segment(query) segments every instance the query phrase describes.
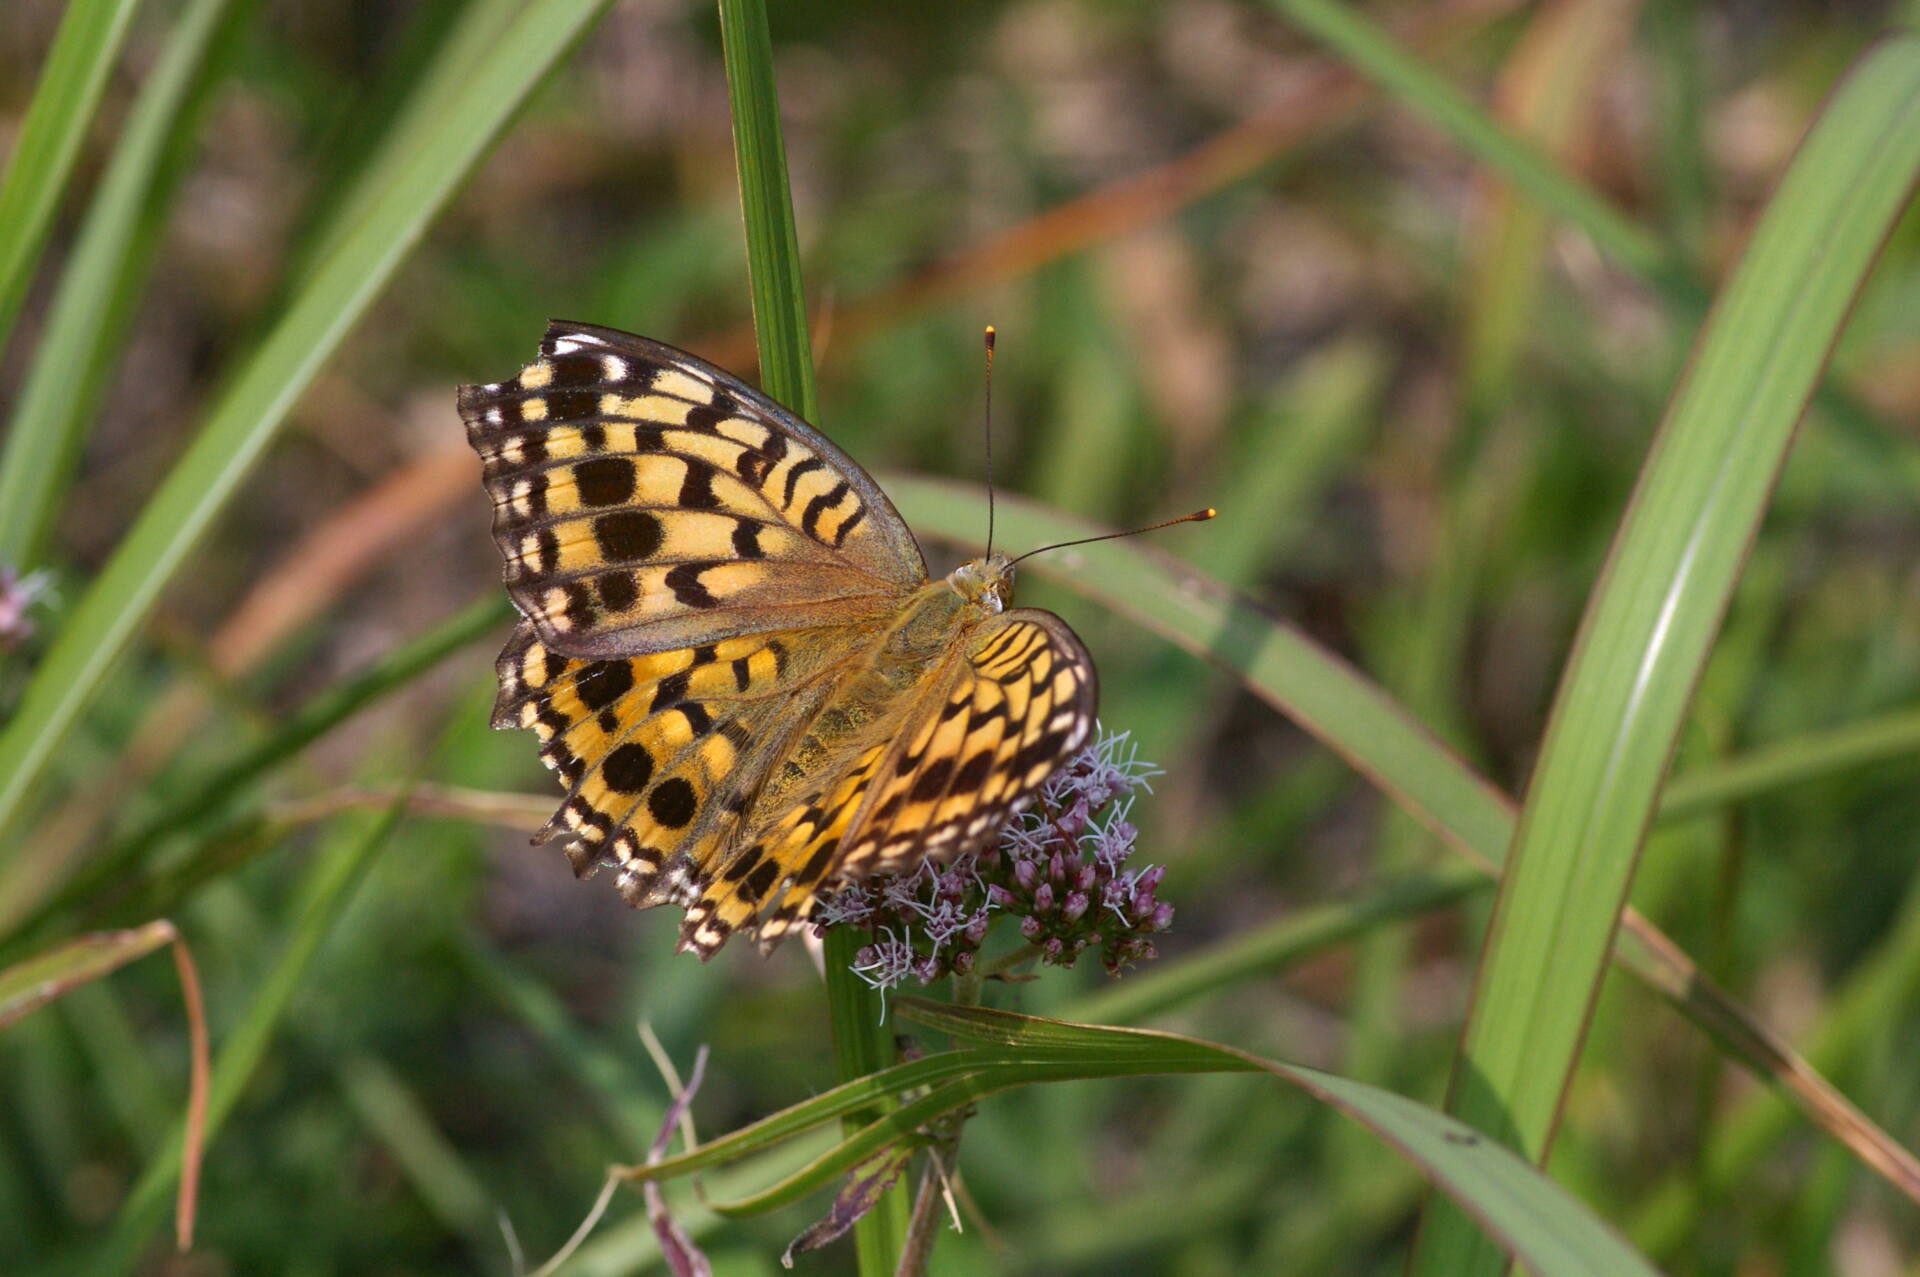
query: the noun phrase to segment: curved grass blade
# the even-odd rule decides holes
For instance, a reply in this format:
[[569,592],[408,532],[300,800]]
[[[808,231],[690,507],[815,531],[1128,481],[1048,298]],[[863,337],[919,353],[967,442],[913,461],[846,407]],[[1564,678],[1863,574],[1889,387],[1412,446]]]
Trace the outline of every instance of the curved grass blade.
[[[1632,872],[1696,684],[1796,427],[1855,297],[1920,173],[1920,38],[1892,39],[1868,54],[1841,86],[1786,171],[1704,332],[1644,467],[1564,674],[1502,883],[1453,1080],[1449,1111],[1537,1160],[1546,1156],[1612,944]],[[1417,1253],[1417,1272],[1498,1273],[1506,1261],[1459,1212],[1436,1205]]]
[[900,1142],[914,1140],[920,1127],[989,1095],[1038,1082],[1167,1074],[1263,1071],[1291,1083],[1370,1128],[1477,1213],[1537,1271],[1548,1275],[1653,1273],[1644,1260],[1538,1170],[1445,1116],[1391,1092],[1196,1039],[1155,1032],[1081,1025],[905,998],[896,1003],[904,1017],[972,1044],[861,1079],[675,1158],[615,1172],[630,1183],[656,1181],[736,1159],[858,1107],[864,1093],[930,1086],[928,1092],[861,1129],[803,1168],[745,1199],[709,1207],[728,1215],[762,1214],[826,1187],[841,1174]]
[[66,8],[0,187],[0,348],[4,348],[25,296],[34,266],[49,234],[51,222],[140,0],[75,0]]
[[[1504,858],[1517,821],[1513,801],[1479,777],[1379,688],[1304,634],[1203,575],[1148,546],[1118,541],[1055,552],[1032,561],[1032,566],[1190,652],[1221,665],[1264,702],[1295,721],[1407,809],[1441,840],[1493,875]],[[1861,1113],[1777,1035],[1717,986],[1659,929],[1628,907],[1615,951],[1616,959],[1759,1075],[1783,1087],[1803,1112],[1912,1199],[1920,1202],[1920,1160]],[[921,534],[974,545],[984,528],[984,500],[977,489],[913,476],[887,475],[881,482]],[[996,517],[1011,545],[1044,544],[1108,532],[1001,493]]]
[[1363,1125],[1402,1154],[1506,1248],[1541,1276],[1653,1274],[1655,1270],[1612,1230],[1536,1168],[1457,1121],[1395,1093],[1316,1070],[1272,1060],[1199,1039],[1153,1031],[1072,1024],[980,1008],[961,1008],[905,997],[898,1002],[902,1016],[968,1041],[1020,1047],[1082,1048],[1094,1060],[1147,1064],[1177,1063],[1183,1072],[1207,1062],[1229,1070],[1257,1069],[1285,1081]]
[[189,950],[171,920],[159,919],[137,928],[78,937],[47,953],[0,971],[0,1030],[64,994],[99,979],[163,946],[171,945],[185,1003],[190,1043],[190,1094],[180,1134],[180,1179],[176,1210],[176,1242],[182,1252],[191,1248],[198,1183],[210,1095],[207,1032],[199,979]]
[[427,226],[520,105],[601,11],[607,0],[535,0],[467,78],[434,130],[420,135],[408,161],[315,270],[219,400],[211,415],[74,611],[37,669],[0,741],[0,834],[14,825],[50,759],[164,589],[258,460],[301,393],[388,281]]
[[0,560],[24,572],[41,564],[55,515],[62,509],[110,363],[130,318],[130,301],[152,252],[188,148],[194,142],[220,54],[258,0],[192,0],[175,21],[165,47],[132,108],[81,227],[7,429],[4,453],[0,455]]
[[49,951],[0,969],[0,1031],[79,985],[101,978],[177,939],[173,923],[161,919],[138,928],[85,935],[69,941]]
[[[404,795],[371,820],[352,816],[342,822],[334,846],[323,849],[304,886],[302,911],[284,952],[266,975],[245,1014],[221,1045],[205,1114],[206,1139],[211,1140],[229,1116],[265,1054],[320,945],[331,932],[354,887],[400,821],[405,809]],[[184,1131],[177,1129],[132,1189],[89,1272],[118,1273],[133,1271],[164,1210],[165,1198],[181,1174]]]

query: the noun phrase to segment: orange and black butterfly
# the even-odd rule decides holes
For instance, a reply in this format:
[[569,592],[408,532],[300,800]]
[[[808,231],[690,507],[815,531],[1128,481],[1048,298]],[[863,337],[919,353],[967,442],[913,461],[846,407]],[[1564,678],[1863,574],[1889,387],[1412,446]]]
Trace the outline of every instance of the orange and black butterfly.
[[809,917],[823,893],[875,873],[895,873],[983,848],[1093,732],[1096,674],[1085,648],[1061,618],[1040,609],[1011,609],[1012,564],[996,553],[931,581],[913,534],[870,476],[817,431],[738,379],[680,350],[609,328],[554,322],[536,360],[511,381],[461,388],[458,405],[483,464],[509,594],[523,616],[499,659],[495,727],[531,727],[569,792],[541,838],[566,832],[576,873],[607,866],[634,907],[673,903],[687,909],[680,945],[708,958],[738,931],[767,948]]

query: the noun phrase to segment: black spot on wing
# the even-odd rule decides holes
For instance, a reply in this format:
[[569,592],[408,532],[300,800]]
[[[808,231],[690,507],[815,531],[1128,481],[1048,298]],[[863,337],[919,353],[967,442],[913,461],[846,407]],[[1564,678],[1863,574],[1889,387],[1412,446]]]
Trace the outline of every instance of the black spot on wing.
[[592,521],[596,542],[603,556],[612,562],[637,562],[651,557],[659,551],[664,539],[664,530],[659,518],[645,510],[622,510],[598,516]]
[[598,412],[599,396],[596,392],[574,389],[562,389],[545,394],[550,419],[567,420],[593,416]]
[[713,490],[714,469],[706,463],[692,460],[685,460],[686,471],[678,497],[679,504],[684,508],[700,510],[710,510],[718,507],[723,503]]
[[699,580],[701,573],[718,565],[714,561],[683,563],[674,567],[666,574],[665,583],[674,593],[676,600],[684,606],[698,608],[711,608],[717,606],[718,601]]
[[620,457],[600,457],[581,462],[572,469],[580,500],[583,505],[600,506],[616,505],[631,499],[637,487],[637,471],[633,461]]
[[587,708],[596,711],[612,704],[634,687],[634,678],[631,665],[627,660],[597,660],[584,667],[576,678],[574,688],[576,695]]
[[609,788],[622,793],[636,794],[644,791],[653,774],[654,762],[650,754],[642,744],[630,742],[613,749],[602,765],[602,776]]
[[657,823],[665,827],[675,829],[683,828],[691,822],[697,808],[697,794],[689,781],[680,777],[673,777],[660,783],[649,796],[647,801],[649,813]]
[[771,859],[765,859],[741,882],[739,890],[742,897],[750,903],[756,903],[763,898],[779,876],[780,868],[778,862]]
[[977,790],[991,772],[993,761],[993,754],[988,750],[983,749],[978,752],[963,765],[954,777],[953,788],[955,792],[965,792]]
[[950,758],[940,758],[931,763],[916,779],[911,792],[911,798],[915,801],[926,801],[940,797],[947,792],[948,781],[953,771],[953,764]]
[[595,578],[597,591],[603,604],[611,612],[624,612],[638,600],[639,591],[635,575],[622,570],[603,574]]

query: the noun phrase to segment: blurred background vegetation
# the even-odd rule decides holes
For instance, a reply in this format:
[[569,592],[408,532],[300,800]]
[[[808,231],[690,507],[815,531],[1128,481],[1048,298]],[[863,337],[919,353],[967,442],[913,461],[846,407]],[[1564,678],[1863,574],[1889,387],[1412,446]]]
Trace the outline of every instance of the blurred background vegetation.
[[[309,902],[316,859],[365,835],[364,807],[419,773],[429,799],[388,837],[323,944],[207,1164],[198,1252],[149,1251],[139,1270],[174,1274],[511,1272],[502,1214],[536,1263],[582,1218],[607,1164],[640,1156],[666,1095],[633,1030],[645,1016],[679,1061],[712,1047],[700,1126],[717,1132],[817,1092],[833,1080],[819,981],[802,949],[673,959],[674,918],[628,912],[604,883],[576,884],[556,849],[526,846],[553,793],[528,736],[485,729],[504,610],[468,621],[442,659],[381,675],[379,663],[499,588],[485,500],[453,406],[453,384],[506,377],[530,357],[549,315],[646,332],[751,375],[754,351],[717,24],[708,4],[618,0],[546,82],[325,370],[62,753],[0,876],[0,921],[11,935],[173,916],[199,957],[216,1041],[236,1021]],[[1364,669],[1509,793],[1523,787],[1569,640],[1699,320],[1509,193],[1432,125],[1382,100],[1267,8],[1231,0],[900,5],[804,0],[771,13],[827,433],[871,469],[980,477],[980,326],[998,326],[996,477],[1007,490],[1116,526],[1216,504],[1221,520],[1160,535],[1159,548],[1252,595]],[[122,331],[99,408],[43,563],[57,585],[0,657],[0,712],[250,345],[323,256],[325,228],[468,4],[237,2],[196,85],[200,130],[166,155],[138,244],[143,275],[102,320]],[[981,1219],[941,1245],[938,1272],[1398,1272],[1422,1186],[1387,1150],[1261,1079],[1055,1085],[994,1098],[967,1128],[965,1175]],[[1920,9],[1854,0],[1442,0],[1364,7],[1410,48],[1717,281],[1823,95],[1874,36]],[[1814,416],[1801,436],[1700,692],[1678,769],[1910,708],[1920,694],[1920,517],[1911,492],[1920,403],[1920,219],[1907,217],[1857,309],[1834,365],[1867,430]],[[1860,973],[1906,962],[1823,1069],[1896,1138],[1920,1139],[1919,791],[1908,751],[1662,824],[1644,856],[1634,901],[1771,1027],[1799,1041],[1831,1025]],[[1065,614],[1100,660],[1104,717],[1166,770],[1135,814],[1179,914],[1163,960],[1437,860],[1433,838],[1237,684],[1058,585],[1029,575],[1021,599]],[[1920,1214],[1805,1125],[1782,1124],[1725,1192],[1706,1168],[1713,1131],[1754,1089],[1710,1043],[1641,987],[1610,981],[1569,1104],[1553,1170],[1676,1272],[1920,1274]],[[179,1112],[187,1040],[172,972],[152,962],[0,1033],[0,1272],[83,1272]],[[1437,1104],[1466,1006],[1488,892],[1182,1004],[1155,1022],[1373,1081]],[[86,201],[182,6],[155,0],[138,12],[0,373],[0,411],[18,402]],[[0,153],[21,123],[64,6],[16,0],[0,12]],[[231,764],[373,670],[379,696],[254,784]],[[706,1233],[721,1272],[762,1273],[815,1208]],[[631,1196],[568,1272],[640,1272],[652,1252]],[[1000,1003],[1047,1014],[1106,981],[1096,967],[1006,991]],[[802,1271],[851,1271],[845,1248],[802,1259]],[[1660,1191],[1706,1187],[1653,1223]]]

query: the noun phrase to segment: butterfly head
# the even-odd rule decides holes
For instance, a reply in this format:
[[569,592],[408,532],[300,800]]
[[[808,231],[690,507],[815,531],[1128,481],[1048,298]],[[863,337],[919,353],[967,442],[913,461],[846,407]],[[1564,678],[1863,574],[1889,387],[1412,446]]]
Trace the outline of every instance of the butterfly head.
[[990,614],[999,614],[1011,603],[1014,577],[1011,562],[1005,554],[991,553],[985,558],[970,560],[957,567],[946,579],[952,589],[968,602],[979,606]]

